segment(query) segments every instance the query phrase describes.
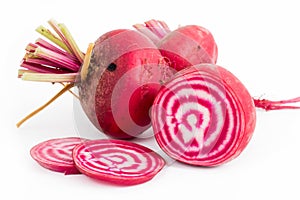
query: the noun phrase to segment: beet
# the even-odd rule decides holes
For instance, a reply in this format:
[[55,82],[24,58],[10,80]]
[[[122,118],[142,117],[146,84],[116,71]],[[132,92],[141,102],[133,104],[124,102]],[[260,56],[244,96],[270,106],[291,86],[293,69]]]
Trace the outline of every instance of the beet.
[[217,58],[218,52],[216,43],[212,35],[208,30],[203,27],[195,25],[188,25],[179,28],[173,31],[164,37],[157,45],[160,50],[162,54],[174,69],[178,71],[187,67],[203,63],[210,63],[214,64],[217,62]]
[[211,32],[207,29],[201,26],[195,25],[188,25],[180,27],[174,31],[170,31],[169,27],[163,22],[155,20],[151,20],[146,22],[145,21],[145,25],[141,24],[134,25],[135,28],[155,42],[161,53],[165,58],[169,65],[177,71],[193,65],[204,63],[209,63],[216,64],[218,55],[218,50],[217,45]]
[[87,75],[78,85],[80,101],[83,108],[89,118],[94,125],[108,135],[118,138],[129,138],[134,137],[141,133],[150,127],[150,123],[149,110],[156,95],[160,87],[171,75],[160,53],[153,43],[147,38],[138,32],[131,30],[116,30],[107,33],[100,37],[95,43],[87,71]]
[[156,140],[161,148],[171,157],[177,160],[191,165],[210,166],[220,165],[229,161],[236,157],[241,153],[248,143],[254,131],[256,119],[256,115],[255,106],[252,98],[244,86],[233,74],[221,67],[211,64],[203,64],[191,67],[181,71],[167,83],[163,87],[155,99],[152,111],[152,122]]

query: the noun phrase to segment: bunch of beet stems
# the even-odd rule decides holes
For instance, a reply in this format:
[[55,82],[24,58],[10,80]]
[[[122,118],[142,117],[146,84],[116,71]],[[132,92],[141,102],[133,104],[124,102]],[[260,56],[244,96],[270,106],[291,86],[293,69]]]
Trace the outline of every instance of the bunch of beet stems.
[[[70,90],[76,85],[74,84],[80,84],[81,78],[86,76],[87,70],[84,70],[88,67],[94,44],[90,43],[85,54],[79,48],[67,27],[63,24],[51,19],[48,22],[54,32],[43,26],[40,26],[35,30],[50,41],[39,38],[33,43],[29,43],[26,48],[26,53],[20,65],[24,69],[19,69],[18,74],[18,78],[27,81],[58,83],[62,84],[63,88],[48,101],[43,105],[28,115],[16,124],[18,128],[26,121],[45,108],[68,90],[76,97],[78,96]],[[155,20],[151,20],[141,24],[135,24],[134,28],[149,37],[154,43],[158,43],[160,39],[161,39],[171,32],[167,24],[162,21]],[[290,99],[277,101],[273,101],[265,99],[257,99],[253,98],[254,103],[257,108],[261,108],[267,111],[271,110],[292,109],[299,109],[299,106],[289,105],[300,102],[300,97]]]
[[[19,127],[27,120],[42,110],[54,101],[60,96],[67,91],[70,91],[76,97],[78,96],[70,90],[74,87],[75,83],[81,75],[84,76],[84,74],[80,74],[80,68],[81,69],[87,68],[94,44],[90,42],[86,54],[81,51],[67,28],[64,24],[58,23],[52,19],[48,21],[49,24],[55,32],[52,31],[43,26],[40,26],[35,30],[49,40],[49,42],[39,37],[34,43],[29,43],[26,48],[26,53],[20,65],[23,69],[19,69],[18,73],[18,77],[26,81],[46,82],[55,83],[60,83],[65,87],[60,91],[47,102],[17,123],[17,127]],[[85,72],[82,69],[81,72]]]

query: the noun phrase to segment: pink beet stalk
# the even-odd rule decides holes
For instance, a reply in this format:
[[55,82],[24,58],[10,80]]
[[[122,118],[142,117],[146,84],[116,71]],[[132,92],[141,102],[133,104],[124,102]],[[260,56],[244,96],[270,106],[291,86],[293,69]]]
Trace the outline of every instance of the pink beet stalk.
[[38,38],[35,43],[37,45],[43,47],[52,51],[60,54],[67,57],[75,62],[77,62],[80,66],[80,61],[78,61],[76,57],[74,55],[62,50],[62,49],[59,48],[40,38]]
[[300,106],[296,106],[286,105],[288,104],[299,103],[300,101],[300,97],[299,97],[287,100],[285,100],[273,101],[265,99],[253,99],[254,102],[256,107],[259,108],[261,108],[267,111],[274,110],[291,109],[300,109]]
[[24,69],[20,69],[17,77],[27,81],[35,81],[57,83],[64,85],[64,88],[60,91],[46,103],[28,115],[17,123],[17,127],[21,126],[26,121],[49,105],[61,95],[67,91],[69,91],[74,94],[70,89],[74,86],[75,82],[80,74],[80,68],[89,64],[89,59],[86,59],[84,64],[83,62],[85,58],[90,58],[91,48],[87,53],[90,55],[85,56],[79,49],[69,31],[64,24],[60,24],[51,19],[49,23],[55,31],[55,33],[44,27],[40,26],[35,30],[44,36],[57,46],[55,46],[44,40],[39,38],[34,44],[30,43],[26,48],[26,53],[20,65]]
[[57,65],[47,60],[41,59],[42,58],[37,58],[35,59],[27,59],[23,61],[22,62],[20,65],[22,67],[35,72],[42,73],[47,73],[58,74],[63,73],[67,73],[69,72],[62,69],[55,68],[49,67],[44,66],[50,64],[53,66],[55,66]]
[[161,39],[154,33],[149,29],[142,24],[137,24],[133,25],[134,28],[138,30],[138,31],[146,36],[156,45],[160,42]]
[[35,53],[34,51],[33,56],[37,56],[37,57],[46,59],[59,65],[63,68],[68,69],[74,72],[80,71],[79,70],[80,66],[75,62],[67,57],[65,57],[60,54],[44,48],[42,47],[38,47],[35,49]]
[[161,39],[166,36],[169,32],[171,32],[169,28],[166,23],[161,21],[155,20],[150,20],[145,22],[146,27],[149,29],[156,35]]
[[[50,20],[49,23],[56,33],[54,33],[42,26],[39,27],[35,30],[47,38],[57,46],[55,46],[44,40],[40,38],[36,40],[35,44],[31,43],[26,47],[26,53],[20,66],[28,70],[23,70],[19,77],[25,80],[39,81],[56,82],[75,82],[74,73],[78,73],[81,67],[84,58],[84,54],[80,51],[73,38],[66,27],[62,24],[57,23],[53,20]],[[65,74],[62,79],[58,78],[61,76],[55,76],[55,74]],[[37,77],[41,74],[40,78]]]
[[170,28],[168,26],[165,22],[153,19],[145,22],[143,23],[145,24],[136,24],[132,26],[137,30],[146,36],[151,40],[157,45],[163,37],[164,37],[169,33],[171,32]]

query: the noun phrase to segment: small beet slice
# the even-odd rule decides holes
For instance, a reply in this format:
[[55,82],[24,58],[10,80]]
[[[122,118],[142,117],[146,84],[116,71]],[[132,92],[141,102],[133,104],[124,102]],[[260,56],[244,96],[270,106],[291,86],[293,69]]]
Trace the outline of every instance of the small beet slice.
[[80,172],[90,177],[120,185],[133,185],[143,183],[151,179],[162,169],[165,164],[164,159],[152,150],[148,148],[132,142],[120,140],[110,140],[102,139],[100,140],[95,140],[87,141],[75,147],[73,151],[73,159],[76,166]]
[[45,168],[53,171],[60,172],[67,174],[78,174],[80,173],[75,166],[73,161],[72,154],[73,148],[77,145],[83,142],[85,139],[80,138],[76,137],[69,137],[67,138],[63,138],[53,139],[42,142],[35,146],[30,150],[30,153],[33,159],[37,161],[41,166]]

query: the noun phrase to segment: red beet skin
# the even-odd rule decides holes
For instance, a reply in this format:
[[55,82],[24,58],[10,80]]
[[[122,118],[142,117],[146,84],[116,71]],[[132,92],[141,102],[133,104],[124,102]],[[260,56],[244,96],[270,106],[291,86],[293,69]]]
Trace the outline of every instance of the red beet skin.
[[188,164],[202,166],[216,166],[227,162],[238,156],[247,145],[254,131],[256,119],[255,107],[252,98],[243,84],[232,74],[224,68],[211,64],[203,64],[191,67],[181,71],[161,89],[159,93],[155,99],[152,111],[152,122],[156,140],[162,149],[171,157],[177,160]]
[[194,25],[188,25],[179,28],[171,32],[162,39],[157,45],[163,55],[171,66],[178,71],[185,68],[189,66],[195,65],[203,63],[210,63],[215,64],[217,61],[218,51],[216,43],[210,31],[200,26]]
[[87,69],[87,75],[78,86],[81,104],[88,117],[97,128],[112,137],[125,139],[135,137],[147,129],[151,125],[149,114],[149,110],[158,91],[163,83],[171,77],[172,73],[162,57],[158,49],[147,37],[136,31],[123,29],[109,32],[100,37],[95,43],[91,58],[90,63]]

